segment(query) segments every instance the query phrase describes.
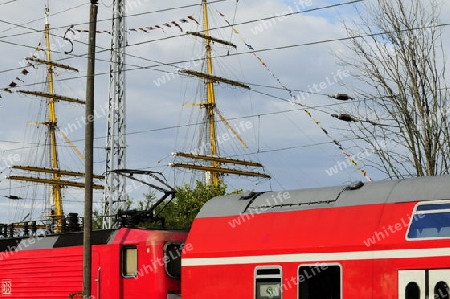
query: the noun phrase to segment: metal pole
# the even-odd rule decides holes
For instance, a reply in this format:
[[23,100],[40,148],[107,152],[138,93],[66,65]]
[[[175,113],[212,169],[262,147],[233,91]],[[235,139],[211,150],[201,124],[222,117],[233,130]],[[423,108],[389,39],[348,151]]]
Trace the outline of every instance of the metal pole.
[[94,85],[95,63],[96,28],[98,8],[98,0],[91,0],[90,11],[89,41],[88,50],[87,80],[86,87],[86,101],[85,114],[86,118],[85,137],[85,198],[84,221],[84,233],[83,242],[84,246],[83,259],[83,298],[91,298],[91,269],[92,253],[91,242],[92,220],[93,183],[93,153],[94,131]]

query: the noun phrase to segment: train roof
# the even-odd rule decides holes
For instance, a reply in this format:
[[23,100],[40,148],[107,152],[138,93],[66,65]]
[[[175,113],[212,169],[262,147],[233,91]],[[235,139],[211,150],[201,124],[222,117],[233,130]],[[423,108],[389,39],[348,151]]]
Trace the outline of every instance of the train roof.
[[269,212],[277,212],[293,210],[302,210],[326,207],[338,207],[390,203],[394,203],[418,201],[426,201],[444,199],[450,199],[450,175],[435,176],[398,180],[386,180],[377,182],[363,183],[359,182],[351,185],[320,188],[316,188],[275,192],[252,192],[244,194],[232,195],[216,197],[208,201],[197,216],[197,218],[234,216],[235,215]]
[[[117,229],[93,230],[91,236],[91,245],[98,245],[123,244],[127,242],[138,242],[144,240],[154,244],[168,240],[172,240],[177,241],[182,235],[187,233],[183,231],[169,230],[158,230],[138,228],[120,228]],[[83,245],[83,231],[77,232],[68,232],[60,234],[50,235],[26,236],[7,238],[0,237],[0,252],[16,250],[26,250],[49,249],[77,246]]]
[[[67,233],[56,235],[32,237],[34,236],[9,238],[0,239],[0,252],[7,251],[18,248],[22,250],[48,249],[83,245],[83,232],[75,232],[71,233]],[[102,245],[109,244],[113,240],[117,233],[117,229],[111,229],[107,230],[101,230],[93,231],[91,238],[92,245]]]

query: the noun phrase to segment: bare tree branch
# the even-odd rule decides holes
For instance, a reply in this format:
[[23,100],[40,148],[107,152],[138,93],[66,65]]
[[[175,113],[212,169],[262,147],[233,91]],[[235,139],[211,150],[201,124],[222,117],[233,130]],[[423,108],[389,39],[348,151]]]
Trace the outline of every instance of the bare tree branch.
[[367,164],[383,172],[390,178],[401,178],[413,176],[430,176],[449,173],[450,142],[449,119],[450,108],[446,80],[445,57],[442,42],[442,28],[439,24],[440,5],[437,0],[372,0],[365,3],[364,11],[360,11],[358,20],[343,23],[348,36],[368,36],[364,38],[352,39],[348,45],[351,55],[347,57],[339,57],[340,63],[350,70],[353,77],[360,81],[362,87],[352,88],[359,98],[368,99],[359,104],[355,104],[348,113],[356,116],[363,121],[351,124],[347,132],[352,135],[359,146],[376,148],[376,154]]

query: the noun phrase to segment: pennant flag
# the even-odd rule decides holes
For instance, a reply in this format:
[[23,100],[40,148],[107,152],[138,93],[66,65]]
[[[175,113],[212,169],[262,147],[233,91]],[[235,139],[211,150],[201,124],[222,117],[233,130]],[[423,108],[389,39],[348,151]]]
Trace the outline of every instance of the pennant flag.
[[[148,30],[152,30],[161,29],[164,33],[164,27],[170,28],[175,27],[176,27],[182,32],[184,32],[183,28],[180,25],[177,21],[171,21],[169,22],[164,23],[161,25],[148,26],[144,27],[130,28],[129,27],[128,32],[137,32],[141,31],[147,33],[148,33]],[[189,19],[199,24],[199,23],[193,16],[189,16],[186,18],[179,19],[180,24],[181,23],[189,23]],[[89,31],[90,30],[82,29],[72,29],[73,25],[68,29],[73,32],[88,33]],[[95,32],[100,33],[107,33],[111,35],[111,31],[102,30],[98,30]],[[237,31],[233,28],[233,30]]]
[[180,29],[181,32],[183,32],[183,30],[181,26],[177,23],[175,22],[177,21],[174,21],[170,22]]
[[[328,131],[324,129],[319,121],[318,122],[306,108],[303,110],[308,116],[323,132],[342,152],[346,156],[350,163],[354,165],[364,176],[369,182],[373,180],[368,176],[366,171],[360,168],[359,164],[354,160],[352,159],[352,155],[348,155],[345,151],[343,147],[340,142],[334,139],[329,135]],[[274,73],[270,69],[267,65],[255,52],[251,52],[259,61],[272,76],[280,85],[284,89],[289,93],[290,97],[295,99],[294,95],[292,90],[288,89]],[[240,39],[250,50],[254,51],[254,48],[244,40],[244,39],[229,21],[226,19],[224,14],[216,10],[219,14],[232,29],[238,35]],[[295,103],[297,104],[304,107],[301,103]]]
[[16,77],[16,80],[20,81],[24,83],[24,81],[18,77]]
[[192,16],[188,16],[188,18],[194,21],[199,25],[199,22]]
[[7,86],[11,87],[15,87],[18,85],[13,81]]
[[254,50],[254,48],[250,45],[245,43],[245,44],[250,50]]
[[29,72],[25,69],[23,70],[22,71],[21,73],[24,75],[27,75]]
[[[30,66],[34,68],[34,69],[38,69],[37,68],[33,63],[29,62],[28,61],[28,66]],[[34,58],[34,55],[33,56]]]

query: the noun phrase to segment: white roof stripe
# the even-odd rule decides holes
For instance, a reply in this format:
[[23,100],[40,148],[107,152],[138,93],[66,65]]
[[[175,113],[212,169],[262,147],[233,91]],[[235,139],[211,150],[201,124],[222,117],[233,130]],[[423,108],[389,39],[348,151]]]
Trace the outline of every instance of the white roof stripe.
[[346,252],[320,253],[305,253],[295,254],[273,255],[253,256],[233,257],[211,258],[186,258],[182,259],[182,267],[197,266],[211,266],[241,264],[254,264],[271,263],[294,262],[326,262],[333,261],[356,260],[385,259],[415,258],[438,257],[446,256],[450,257],[450,248],[428,248],[426,249],[402,249],[390,250],[368,251]]

